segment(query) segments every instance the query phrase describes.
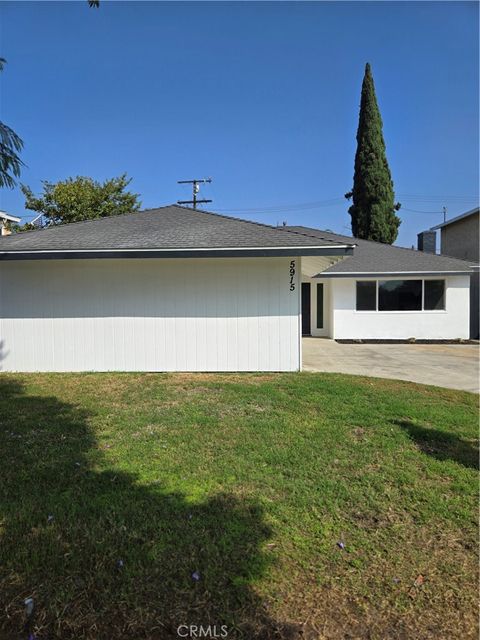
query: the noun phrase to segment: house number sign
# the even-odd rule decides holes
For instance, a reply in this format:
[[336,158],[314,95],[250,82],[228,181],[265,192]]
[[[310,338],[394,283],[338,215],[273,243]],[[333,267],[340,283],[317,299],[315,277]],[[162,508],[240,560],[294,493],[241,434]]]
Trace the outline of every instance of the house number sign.
[[295,289],[295,281],[296,265],[296,261],[291,259],[290,264],[289,274],[290,276],[290,283],[289,281],[290,287],[290,291],[294,291]]

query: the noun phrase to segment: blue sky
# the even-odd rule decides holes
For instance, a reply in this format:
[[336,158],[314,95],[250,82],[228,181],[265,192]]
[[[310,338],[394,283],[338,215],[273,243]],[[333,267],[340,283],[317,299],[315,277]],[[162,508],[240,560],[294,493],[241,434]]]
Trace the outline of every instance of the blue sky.
[[[397,244],[414,244],[417,232],[443,220],[440,212],[445,205],[450,218],[475,206],[478,196],[478,5],[473,2],[403,2],[213,3],[102,2],[99,10],[89,9],[85,1],[73,2],[0,2],[0,54],[9,62],[1,78],[1,119],[14,128],[25,140],[23,182],[39,191],[42,179],[53,181],[80,174],[102,179],[126,172],[132,177],[131,189],[141,194],[143,207],[152,207],[189,198],[189,189],[175,184],[178,179],[213,176],[213,184],[204,188],[202,196],[214,199],[210,209],[274,224],[283,220],[348,233],[350,219],[343,194],[351,188],[360,90],[365,62],[371,62],[384,125],[388,156],[403,220]],[[0,191],[0,208],[19,215],[26,214],[20,190]]]

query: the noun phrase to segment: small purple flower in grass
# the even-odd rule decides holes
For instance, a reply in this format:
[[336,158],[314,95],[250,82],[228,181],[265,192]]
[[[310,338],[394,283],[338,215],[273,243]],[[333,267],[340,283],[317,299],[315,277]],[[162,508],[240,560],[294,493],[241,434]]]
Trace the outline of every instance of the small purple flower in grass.
[[194,571],[191,576],[194,581],[199,581],[200,579],[200,573],[198,571]]
[[54,516],[52,515],[48,515],[47,519],[47,523],[49,523],[53,521],[54,520]]
[[122,569],[124,566],[124,561],[120,559],[118,560],[117,561],[116,565],[118,569]]
[[344,548],[345,550],[345,545],[343,541],[338,541],[337,544],[338,547],[343,550]]
[[36,636],[32,633],[30,633],[28,637],[28,640],[37,640]]

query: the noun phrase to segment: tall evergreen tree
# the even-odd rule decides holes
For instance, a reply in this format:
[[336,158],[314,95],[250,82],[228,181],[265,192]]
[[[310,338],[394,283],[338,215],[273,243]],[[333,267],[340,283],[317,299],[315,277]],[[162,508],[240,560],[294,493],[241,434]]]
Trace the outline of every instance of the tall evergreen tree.
[[353,186],[353,190],[344,196],[348,199],[353,198],[353,203],[349,209],[353,235],[359,238],[391,244],[396,240],[401,219],[394,213],[402,206],[395,202],[392,178],[386,156],[385,144],[382,131],[383,125],[376,97],[374,83],[369,62],[367,62],[362,87],[356,153]]

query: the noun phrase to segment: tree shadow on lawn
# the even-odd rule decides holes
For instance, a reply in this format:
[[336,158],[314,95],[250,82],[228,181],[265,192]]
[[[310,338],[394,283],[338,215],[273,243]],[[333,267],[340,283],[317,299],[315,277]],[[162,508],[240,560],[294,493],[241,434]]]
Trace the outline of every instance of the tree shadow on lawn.
[[432,428],[420,426],[408,420],[394,420],[393,424],[399,426],[407,432],[410,438],[422,452],[435,458],[442,461],[451,460],[460,464],[468,468],[479,469],[479,450],[474,444],[463,439],[453,434]]
[[[274,638],[297,637],[268,616],[249,582],[261,576],[268,563],[260,547],[270,535],[258,503],[229,495],[217,495],[200,504],[189,504],[181,494],[164,492],[160,485],[140,486],[133,475],[122,472],[98,470],[103,456],[88,425],[92,415],[80,408],[51,397],[27,395],[21,383],[10,377],[0,377],[0,497],[1,501],[0,598],[3,602],[0,626],[11,640],[27,638],[31,630],[37,638],[86,638],[103,639],[178,638],[178,625],[215,625],[218,636],[223,624],[228,626],[228,638]],[[34,615],[26,622],[24,598],[34,597]]]

